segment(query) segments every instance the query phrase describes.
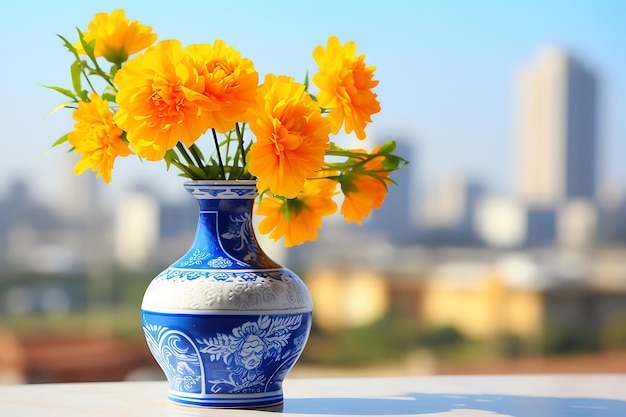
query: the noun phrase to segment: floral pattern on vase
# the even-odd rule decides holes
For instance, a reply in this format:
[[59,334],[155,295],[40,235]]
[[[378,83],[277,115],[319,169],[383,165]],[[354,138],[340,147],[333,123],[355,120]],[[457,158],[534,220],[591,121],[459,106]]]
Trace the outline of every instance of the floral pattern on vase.
[[[220,379],[212,380],[213,385],[210,389],[214,392],[219,392],[225,387],[232,392],[264,392],[268,377],[260,369],[264,361],[275,362],[291,354],[291,349],[283,353],[283,348],[288,344],[290,335],[302,325],[302,315],[269,318],[269,316],[260,316],[256,322],[247,322],[233,329],[230,334],[218,333],[215,337],[198,341],[201,346],[200,352],[209,354],[210,361],[223,361],[231,372],[229,379]],[[297,342],[294,347],[299,348]]]

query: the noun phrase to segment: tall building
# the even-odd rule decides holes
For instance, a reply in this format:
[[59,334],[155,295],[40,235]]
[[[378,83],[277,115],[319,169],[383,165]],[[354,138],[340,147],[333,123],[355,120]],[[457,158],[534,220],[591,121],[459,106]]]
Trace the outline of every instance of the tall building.
[[523,201],[530,206],[552,208],[572,199],[595,199],[597,172],[597,82],[593,73],[565,51],[555,47],[548,47],[541,51],[533,62],[523,69],[519,80],[518,111],[518,191]]

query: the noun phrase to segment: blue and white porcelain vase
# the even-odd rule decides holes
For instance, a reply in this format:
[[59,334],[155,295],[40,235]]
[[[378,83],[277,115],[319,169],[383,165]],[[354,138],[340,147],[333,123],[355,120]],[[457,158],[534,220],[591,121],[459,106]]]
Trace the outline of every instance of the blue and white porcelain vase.
[[257,193],[255,181],[191,181],[184,186],[198,201],[200,210],[196,237],[188,252],[155,278],[146,290],[142,305],[143,329],[149,348],[168,379],[170,400],[177,404],[197,406],[251,408],[277,405],[283,402],[282,382],[304,349],[311,326],[312,302],[307,288],[296,274],[268,258],[258,244],[252,227],[252,209]]

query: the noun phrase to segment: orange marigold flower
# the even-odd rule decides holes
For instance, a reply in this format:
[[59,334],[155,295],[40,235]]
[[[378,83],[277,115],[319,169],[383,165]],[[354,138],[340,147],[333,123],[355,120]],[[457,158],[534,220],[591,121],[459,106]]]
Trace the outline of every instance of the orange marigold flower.
[[270,189],[272,193],[287,198],[294,198],[303,187],[306,178],[317,176],[316,172],[323,167],[325,150],[329,148],[330,126],[326,118],[322,116],[319,107],[306,91],[304,85],[297,83],[291,77],[270,75],[266,76],[264,84],[258,88],[256,105],[251,108],[247,116],[251,130],[256,137],[256,142],[252,145],[248,155],[250,173],[258,177],[258,190]]
[[78,107],[73,113],[73,119],[77,122],[74,126],[75,130],[68,135],[68,142],[73,146],[76,153],[81,154],[81,158],[75,166],[74,171],[78,176],[86,170],[98,171],[97,177],[103,177],[104,182],[110,183],[115,158],[119,156],[124,157],[129,155],[131,151],[126,142],[122,140],[123,131],[113,122],[113,115],[109,107],[109,103],[93,92],[89,102],[83,101],[78,103]]
[[[383,168],[383,157],[377,157],[367,162],[363,168],[364,171],[372,171],[377,173],[382,178],[380,179],[361,173],[350,173],[343,175],[340,179],[342,191],[345,196],[341,208],[341,213],[344,217],[347,223],[354,222],[361,225],[363,218],[368,217],[371,211],[382,206],[388,190],[387,188],[389,172],[380,172]],[[372,152],[373,154],[379,151],[381,147],[376,147]]]
[[[143,25],[136,20],[131,22],[126,18],[124,10],[114,10],[111,14],[105,13],[97,13],[87,27],[89,31],[83,33],[84,41],[89,42],[95,39],[95,46],[94,55],[97,57],[102,56],[109,61],[115,63],[120,64],[127,60],[129,56],[147,48],[155,42],[157,38],[156,34],[152,33],[152,27]],[[79,53],[86,54],[81,43],[79,41],[74,45]]]
[[199,117],[200,109],[194,100],[187,97],[194,94],[184,87],[184,79],[194,70],[184,66],[182,46],[178,40],[166,40],[158,43],[144,53],[128,61],[117,73],[114,80],[119,89],[116,100],[119,108],[115,116],[115,122],[127,132],[127,138],[137,155],[152,161],[161,160],[167,151],[175,146],[179,141],[190,147],[208,128],[206,121]]
[[279,240],[281,236],[285,238],[285,246],[289,247],[301,244],[307,241],[314,241],[318,235],[318,230],[321,226],[323,217],[333,214],[337,211],[337,206],[332,197],[337,194],[337,183],[331,180],[323,179],[312,179],[306,181],[303,189],[295,199],[288,199],[264,196],[254,214],[267,216],[261,220],[258,227],[259,232],[266,234],[273,240]]
[[195,99],[202,112],[203,123],[207,124],[220,133],[224,133],[235,128],[235,122],[242,121],[247,109],[255,102],[258,79],[258,75],[251,60],[241,57],[239,52],[221,40],[215,40],[214,44],[200,44],[187,46],[184,50],[185,59],[189,60],[189,67],[195,70],[183,76],[184,87],[191,90],[189,98]]
[[366,135],[364,129],[371,120],[371,115],[380,111],[380,105],[377,99],[377,95],[372,90],[379,82],[373,79],[374,66],[366,66],[364,62],[365,55],[355,56],[357,45],[353,42],[347,42],[343,47],[338,38],[333,36],[328,39],[327,48],[319,46],[313,52],[314,58],[320,69],[311,79],[320,90],[317,97],[320,107],[330,110],[327,116],[331,122],[333,134],[337,135],[345,121],[345,130],[348,134],[354,131],[359,139],[364,139]]

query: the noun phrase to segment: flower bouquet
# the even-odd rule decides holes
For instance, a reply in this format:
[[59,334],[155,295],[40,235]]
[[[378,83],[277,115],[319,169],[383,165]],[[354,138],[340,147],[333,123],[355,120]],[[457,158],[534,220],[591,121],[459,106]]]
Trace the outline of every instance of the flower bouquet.
[[361,224],[364,217],[382,204],[392,179],[388,175],[408,163],[393,153],[395,145],[392,141],[372,149],[345,149],[329,139],[343,130],[365,140],[365,128],[380,107],[373,89],[378,83],[353,42],[342,44],[335,36],[328,39],[326,47],[318,46],[312,54],[320,69],[310,80],[319,90],[313,95],[307,74],[301,84],[289,76],[268,74],[261,81],[252,61],[220,39],[210,44],[183,45],[177,40],[159,41],[150,27],[128,20],[123,9],[97,14],[75,43],[60,37],[75,60],[71,65],[72,89],[49,86],[69,99],[57,108],[73,108],[74,130],[56,141],[55,146],[67,143],[80,158],[73,170],[78,174],[91,169],[107,183],[111,181],[115,158],[133,155],[145,161],[160,161],[189,180],[184,186],[200,203],[197,235],[189,251],[151,281],[142,301],[142,324],[148,347],[169,380],[169,399],[178,404],[217,407],[262,407],[283,402],[282,381],[304,348],[311,327],[312,303],[308,289],[297,275],[265,255],[252,232],[251,214],[256,200],[256,214],[263,216],[257,230],[290,246],[316,239],[323,217],[337,212],[336,198],[343,193],[341,212],[347,221]]
[[334,199],[343,194],[340,210],[346,221],[361,224],[373,209],[380,207],[393,180],[388,175],[408,162],[394,154],[395,143],[391,141],[370,150],[344,148],[330,139],[343,130],[361,140],[366,138],[365,128],[380,108],[374,88],[379,82],[373,78],[375,67],[366,65],[363,55],[357,55],[355,42],[342,43],[335,37],[330,37],[326,45],[315,48],[313,56],[319,68],[310,81],[319,90],[314,94],[307,74],[301,84],[288,75],[267,74],[261,81],[252,61],[221,39],[209,44],[182,45],[178,40],[158,40],[152,28],[127,18],[123,9],[108,13],[97,13],[85,31],[77,30],[78,40],[74,42],[59,36],[74,59],[70,69],[72,89],[46,85],[69,99],[56,108],[73,108],[74,130],[57,140],[53,146],[66,144],[81,157],[73,169],[77,175],[91,169],[107,183],[111,181],[115,158],[133,155],[147,161],[163,161],[166,168],[178,170],[180,176],[195,180],[256,180],[259,194],[256,214],[263,216],[258,230],[276,241],[282,237],[287,247],[316,239],[323,217],[334,214],[339,209]]

